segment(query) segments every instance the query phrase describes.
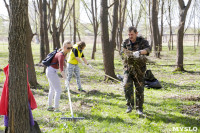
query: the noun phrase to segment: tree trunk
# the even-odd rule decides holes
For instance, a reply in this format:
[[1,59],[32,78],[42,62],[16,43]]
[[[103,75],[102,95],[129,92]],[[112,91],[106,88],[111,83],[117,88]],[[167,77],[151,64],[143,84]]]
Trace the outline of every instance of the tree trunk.
[[75,6],[75,0],[74,0],[73,11],[73,24],[74,28],[73,33],[73,41],[75,45],[76,42],[76,19]]
[[93,47],[91,59],[95,59],[96,46],[97,38],[98,29],[99,25],[97,19],[97,14],[98,16],[97,11],[97,0],[94,1],[96,3],[94,4],[93,4],[93,0],[91,0],[92,15],[93,24],[94,38]]
[[30,133],[29,113],[28,104],[27,83],[27,79],[26,58],[26,49],[27,41],[28,9],[28,0],[10,0],[10,18],[9,35],[8,39],[9,43],[9,86],[8,84],[9,90],[9,123],[8,132],[13,133]]
[[177,38],[177,55],[176,64],[177,66],[176,71],[184,71],[183,64],[183,55],[184,57],[183,50],[183,43],[184,31],[185,21],[187,13],[188,10],[192,0],[189,0],[187,6],[185,4],[183,0],[178,0],[179,6],[179,24]]
[[162,44],[163,30],[163,23],[164,9],[164,0],[162,0],[161,13],[161,25],[160,30],[161,28],[160,35],[160,44],[159,51],[162,51]]
[[[47,18],[47,1],[45,0],[43,0],[43,9],[42,7],[43,13],[43,24],[44,38],[45,53],[45,58],[47,55],[48,53],[49,55],[50,51],[49,44],[48,33]],[[47,66],[44,66],[43,73],[45,73],[46,67]]]
[[171,0],[168,0],[168,9],[169,17],[169,21],[168,25],[169,23],[170,34],[168,44],[168,50],[170,51],[171,50],[172,36],[172,32],[171,19]]
[[151,7],[151,2],[149,0],[149,6],[148,4],[149,10],[149,14],[150,18],[149,16],[150,28],[150,45],[152,49],[153,46],[153,33],[152,24],[152,20]]
[[59,33],[58,28],[56,25],[56,10],[57,6],[56,8],[57,4],[57,0],[53,0],[53,1],[52,5],[53,3],[52,8],[52,25],[53,33],[52,31],[53,45],[53,49],[58,48],[60,48],[60,37]]
[[91,59],[95,59],[96,46],[97,34],[95,34],[94,37],[93,47]]
[[[196,21],[196,17],[195,10],[196,10],[194,5],[194,52],[196,52],[196,23],[195,25]],[[195,2],[195,4],[196,4],[196,3]]]
[[44,24],[43,13],[43,9],[42,11],[43,4],[42,0],[39,0],[39,6],[40,20],[40,64],[45,57],[45,44],[44,29]]
[[64,29],[65,31],[64,24],[64,18],[67,4],[67,0],[65,0],[64,3],[64,5],[62,7],[60,12],[62,13],[61,19],[60,20],[59,29],[58,33],[59,31],[59,39],[61,34],[62,44],[64,41]]
[[197,46],[199,46],[200,40],[200,27],[198,22],[198,39]]
[[[119,46],[120,44],[119,48],[120,47],[119,51],[121,51],[121,46],[123,39],[122,35],[124,26],[125,19],[125,15],[127,6],[127,0],[124,0],[124,2],[124,6],[122,3],[123,1],[121,0],[120,0],[119,7],[119,23],[118,21],[119,27],[118,32],[119,36],[118,34],[119,40]],[[123,6],[123,7],[122,9],[122,4]]]
[[160,58],[160,41],[159,37],[160,37],[159,33],[158,24],[158,9],[157,11],[158,7],[157,9],[158,5],[157,0],[153,0],[152,5],[152,20],[151,18],[152,22],[153,37],[153,41],[154,45],[153,44],[154,50],[154,56],[158,58]]
[[26,48],[27,54],[26,52],[27,58],[26,56],[26,61],[28,65],[28,76],[29,82],[32,87],[36,88],[38,84],[35,70],[33,57],[32,52],[31,42],[33,37],[33,35],[30,25],[29,20],[27,15],[27,20],[26,24],[27,22],[26,26],[27,30],[26,34],[27,32],[26,37]]
[[135,27],[137,28],[141,18],[142,14],[142,5],[140,5],[140,9],[139,12],[136,23]]
[[81,41],[80,33],[78,27],[76,31],[77,31],[79,41]]
[[44,25],[43,23],[44,27],[43,25],[44,31],[44,43],[46,47],[45,48],[46,52],[45,50],[45,57],[50,51],[49,44],[48,33],[47,18],[47,0],[43,0],[43,19]]
[[[102,36],[101,34],[102,47],[103,59],[104,64],[104,68],[105,74],[106,74],[115,78],[116,78],[116,76],[114,70],[114,60],[112,56],[112,51],[110,43],[109,45],[109,40],[108,23],[108,11],[107,0],[101,0],[101,11],[100,15],[101,25]],[[105,77],[105,80],[109,78],[107,77]]]
[[115,0],[113,11],[112,22],[112,26],[111,35],[110,46],[112,50],[113,48],[112,52],[113,51],[112,55],[113,57],[112,57],[114,61],[114,49],[116,48],[116,38],[115,40],[116,36],[116,35],[118,27],[118,12],[119,0]]
[[61,31],[61,39],[63,45],[64,40],[65,42],[64,35],[64,28],[62,33]]

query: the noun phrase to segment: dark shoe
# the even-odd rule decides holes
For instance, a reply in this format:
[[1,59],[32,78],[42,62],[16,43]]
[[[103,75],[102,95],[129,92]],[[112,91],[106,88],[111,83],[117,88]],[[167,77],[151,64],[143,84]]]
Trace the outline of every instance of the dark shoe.
[[86,93],[86,91],[81,88],[82,89],[78,89],[78,91]]
[[130,106],[129,105],[126,111],[126,113],[128,113],[132,112],[132,107]]
[[143,115],[143,111],[139,109],[137,111],[138,115]]
[[53,107],[49,107],[48,106],[47,111],[54,111],[56,109]]

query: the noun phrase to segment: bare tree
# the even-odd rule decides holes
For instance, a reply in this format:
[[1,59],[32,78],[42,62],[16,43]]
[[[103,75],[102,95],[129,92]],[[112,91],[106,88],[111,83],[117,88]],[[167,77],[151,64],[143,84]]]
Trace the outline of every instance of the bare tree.
[[193,0],[189,0],[187,4],[188,5],[185,5],[184,0],[178,0],[179,8],[179,24],[177,38],[177,55],[176,64],[177,66],[176,71],[184,71],[183,64],[183,44],[184,30],[185,22],[187,14],[187,12],[191,4],[191,1]]
[[76,14],[75,3],[76,5],[75,1],[76,0],[74,0],[73,9],[73,29],[74,27],[73,32],[73,41],[75,45],[76,41],[76,32],[77,34],[76,29],[77,31],[76,24]]
[[[93,43],[93,47],[92,52],[91,59],[95,59],[96,45],[98,33],[99,25],[99,20],[98,9],[97,0],[91,0],[91,7],[89,7],[89,5],[84,1],[86,0],[81,0],[84,5],[85,10],[90,22],[93,27],[94,38]],[[91,16],[93,17],[90,17]]]
[[98,18],[97,7],[97,0],[94,0],[94,3],[93,0],[91,0],[92,16],[93,24],[94,38],[93,47],[91,59],[95,59],[96,45],[97,37],[98,33],[97,35],[98,31],[99,25],[98,19],[97,16]]
[[[60,36],[64,30],[63,27],[65,26],[63,26],[65,22],[66,19],[65,18],[66,8],[67,4],[67,0],[57,1],[59,0],[51,0],[49,6],[48,6],[50,13],[52,24],[51,22],[50,32],[52,36],[53,40],[53,49],[58,48],[60,48],[61,44],[60,46]],[[56,15],[57,9],[61,9],[57,12],[59,12],[59,15],[57,19],[57,13]],[[57,7],[60,6],[60,8]]]
[[113,57],[112,57],[114,61],[114,47],[115,49],[116,47],[116,37],[118,26],[118,14],[119,0],[115,0],[114,3],[113,13],[112,18],[112,28],[111,33],[110,46],[112,50],[113,48],[112,53],[113,51],[112,55]]
[[[108,23],[108,4],[107,6],[108,1],[106,0],[101,0],[101,11],[100,15],[101,25],[101,29],[102,35],[101,33],[102,47],[103,58],[104,64],[104,68],[105,74],[106,74],[115,78],[116,78],[116,76],[114,70],[114,59],[112,55],[112,54],[114,50],[113,46],[111,44],[110,46],[109,40]],[[107,77],[104,78],[107,79]]]
[[39,0],[39,4],[38,2],[39,6],[38,5],[39,9],[40,21],[40,63],[41,63],[43,59],[44,59],[46,54],[45,53],[45,44],[44,29],[44,21],[43,6],[43,0]]
[[9,41],[9,123],[8,132],[13,133],[30,133],[29,113],[28,104],[27,83],[27,72],[26,65],[27,61],[26,56],[27,58],[27,53],[25,52],[31,52],[26,50],[27,45],[27,33],[29,29],[27,29],[27,25],[29,25],[28,18],[28,0],[10,0],[10,25],[8,41]]
[[200,27],[198,22],[198,37],[197,46],[199,46],[200,40]]
[[151,25],[152,23],[153,38],[154,55],[155,57],[160,58],[160,35],[158,25],[158,2],[157,0],[153,0],[152,3],[152,17],[151,21],[152,19]]
[[159,51],[162,51],[162,44],[163,30],[163,23],[164,9],[164,1],[166,0],[162,0],[161,3],[161,20],[160,33],[160,44]]
[[121,51],[121,44],[123,40],[122,34],[123,32],[125,20],[126,11],[127,7],[126,9],[127,5],[127,0],[119,0],[119,16],[118,25],[119,23],[118,30],[118,35],[117,35],[119,40],[118,43],[117,47],[118,45],[118,50]]
[[[127,14],[131,22],[131,25],[136,27],[137,28],[139,23],[142,16],[142,12],[143,8],[142,10],[142,4],[140,4],[139,14],[138,12],[136,12],[134,13],[139,15],[135,16],[137,15],[134,15],[133,9],[137,10],[134,5],[135,5],[132,0],[130,2],[130,11],[127,11]],[[137,21],[134,21],[135,20]]]
[[172,3],[171,0],[168,0],[168,13],[169,17],[167,18],[169,18],[168,22],[170,31],[170,35],[168,43],[168,48],[169,50],[173,50],[173,37],[172,26],[172,22],[171,11],[171,7]]
[[45,57],[50,51],[49,44],[48,33],[48,29],[47,14],[47,0],[43,0],[43,23],[44,27],[43,25],[44,31],[44,38],[45,48],[46,52],[45,53]]

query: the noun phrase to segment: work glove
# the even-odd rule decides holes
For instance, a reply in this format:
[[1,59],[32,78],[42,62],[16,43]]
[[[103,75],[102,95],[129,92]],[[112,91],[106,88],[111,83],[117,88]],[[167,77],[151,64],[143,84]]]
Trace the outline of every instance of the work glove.
[[61,74],[64,80],[65,78],[66,80],[66,76],[64,71],[62,71]]
[[134,53],[133,51],[133,55],[135,58],[139,58],[140,56],[140,51],[135,51]]
[[93,69],[93,68],[90,64],[86,65],[91,69]]
[[85,63],[84,62],[80,63],[84,66],[85,66]]

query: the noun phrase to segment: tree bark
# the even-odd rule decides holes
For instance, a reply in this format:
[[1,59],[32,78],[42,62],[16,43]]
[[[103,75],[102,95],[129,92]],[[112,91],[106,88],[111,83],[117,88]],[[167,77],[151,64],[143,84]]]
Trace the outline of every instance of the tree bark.
[[[101,26],[102,35],[101,36],[102,46],[103,60],[104,64],[104,68],[105,74],[106,74],[115,78],[116,78],[116,76],[114,70],[114,60],[112,56],[112,50],[114,50],[109,43],[109,39],[108,24],[108,9],[107,2],[109,1],[105,0],[101,0],[101,10],[100,14]],[[109,77],[105,77],[105,80],[109,79],[107,78]]]
[[200,40],[200,27],[198,22],[198,37],[197,46],[199,46]]
[[74,0],[73,9],[73,27],[74,25],[73,29],[74,27],[73,32],[73,41],[75,45],[76,41],[76,19],[75,6],[75,0]]
[[8,42],[9,40],[9,83],[8,88],[9,86],[9,123],[8,132],[13,133],[29,133],[30,131],[29,114],[28,104],[27,83],[27,78],[26,59],[27,54],[26,56],[27,49],[26,51],[27,43],[27,25],[29,24],[27,20],[28,20],[28,0],[10,0],[10,24]]
[[152,19],[151,25],[152,23],[153,38],[154,55],[155,57],[160,58],[160,40],[159,36],[160,37],[159,33],[158,24],[158,5],[157,0],[153,0],[152,5],[152,17],[151,21]]
[[168,11],[169,17],[169,21],[168,25],[169,23],[170,35],[168,43],[168,48],[169,52],[172,48],[171,46],[172,42],[172,31],[171,18],[171,0],[168,0]]
[[93,24],[94,38],[93,47],[91,59],[95,59],[96,46],[98,29],[99,26],[97,18],[98,13],[97,12],[97,0],[94,1],[94,4],[93,1],[94,0],[91,0],[92,15]]
[[150,34],[151,32],[150,37],[150,45],[152,49],[153,45],[153,34],[152,23],[152,19],[151,6],[151,2],[149,0],[149,6],[148,4],[149,10],[148,9],[149,14],[150,18],[149,16],[150,28]]
[[[49,53],[50,53],[49,43],[48,32],[47,15],[47,1],[45,0],[43,0],[42,7],[43,19],[42,17],[43,21],[43,26],[44,40],[45,54],[45,58],[48,54]],[[46,66],[44,66],[43,72],[44,74],[46,70]]]
[[176,64],[177,66],[176,71],[184,71],[183,64],[183,55],[184,57],[183,50],[183,43],[184,31],[185,21],[188,9],[189,9],[190,5],[192,0],[189,0],[187,5],[186,6],[183,0],[178,0],[179,6],[179,24],[177,38],[177,55]]
[[162,0],[161,13],[161,21],[160,34],[160,45],[159,49],[160,47],[159,51],[162,51],[162,44],[163,30],[163,23],[164,9],[164,0]]
[[52,8],[52,28],[53,32],[52,30],[53,45],[53,49],[58,48],[60,48],[60,36],[58,31],[58,27],[56,25],[56,14],[57,4],[57,0],[53,0],[53,1],[52,5],[53,3]]
[[49,45],[48,32],[47,17],[47,0],[43,0],[43,21],[44,25],[43,23],[44,27],[43,25],[44,31],[44,37],[45,51],[45,57],[50,51]]
[[[127,6],[127,0],[124,0],[124,1],[124,5],[121,3],[123,3],[123,1],[121,0],[119,2],[119,20],[118,25],[119,23],[118,29],[118,33],[119,41],[118,50],[121,51],[121,46],[123,39],[122,35],[124,26],[125,19],[125,15]],[[122,6],[122,5],[123,5],[123,9]]]
[[44,29],[44,21],[43,8],[43,4],[42,0],[39,0],[39,7],[40,21],[40,64],[45,57],[45,44]]
[[33,35],[29,21],[28,17],[27,15],[26,26],[27,30],[26,34],[27,32],[26,37],[27,35],[26,40],[26,44],[27,44],[26,48],[27,54],[26,52],[27,58],[26,56],[26,61],[28,65],[28,76],[29,82],[32,87],[36,88],[38,84],[35,70],[33,57],[31,43],[33,36]]
[[115,0],[113,11],[112,22],[112,24],[111,37],[110,44],[111,50],[113,51],[112,55],[113,57],[112,57],[114,61],[114,47],[115,49],[116,47],[116,38],[115,40],[118,26],[118,12],[119,0]]

